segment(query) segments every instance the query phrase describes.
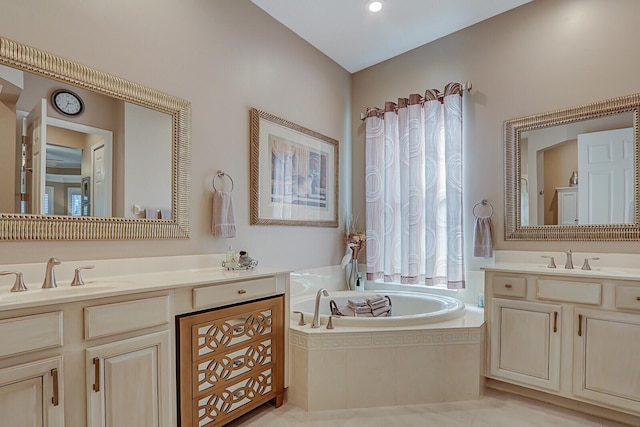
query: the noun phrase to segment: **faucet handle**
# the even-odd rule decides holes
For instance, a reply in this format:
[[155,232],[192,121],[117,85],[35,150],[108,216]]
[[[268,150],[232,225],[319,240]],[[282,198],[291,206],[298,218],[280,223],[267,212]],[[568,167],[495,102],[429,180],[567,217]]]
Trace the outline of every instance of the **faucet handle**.
[[80,274],[80,270],[87,269],[92,269],[96,266],[92,265],[86,265],[88,266],[84,266],[76,268],[74,273],[74,277],[71,283],[71,286],[79,286],[84,285],[84,282]]
[[298,323],[299,326],[303,326],[307,324],[306,323],[304,317],[304,313],[300,311],[295,311],[292,313],[296,314],[300,314],[300,319]]
[[557,268],[556,263],[555,265],[554,257],[552,256],[541,256],[542,258],[549,259],[549,264],[548,262],[547,268]]
[[589,263],[589,260],[597,260],[601,259],[599,257],[595,257],[589,258],[588,257],[584,259],[584,264],[583,262],[582,270],[591,270],[591,267]]
[[7,271],[0,271],[0,275],[4,275],[15,274],[16,278],[13,287],[11,288],[11,292],[18,292],[27,291],[27,287],[25,286],[23,278],[23,273],[21,272]]
[[334,315],[330,315],[329,318],[326,328],[327,329],[335,329],[334,325],[333,324],[332,319],[335,317],[339,317],[341,316]]

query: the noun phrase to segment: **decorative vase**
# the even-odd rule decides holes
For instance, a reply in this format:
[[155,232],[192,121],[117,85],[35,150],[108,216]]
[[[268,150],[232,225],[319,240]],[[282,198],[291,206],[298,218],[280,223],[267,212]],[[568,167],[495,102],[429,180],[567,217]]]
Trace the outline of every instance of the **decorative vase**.
[[570,180],[570,186],[573,187],[578,186],[578,175],[577,171],[573,171]]

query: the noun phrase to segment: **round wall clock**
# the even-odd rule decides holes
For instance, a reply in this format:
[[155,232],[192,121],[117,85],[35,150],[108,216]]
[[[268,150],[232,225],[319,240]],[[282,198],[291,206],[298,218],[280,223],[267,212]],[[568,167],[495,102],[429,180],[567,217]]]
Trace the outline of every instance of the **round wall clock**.
[[81,98],[77,94],[65,89],[53,91],[51,97],[51,101],[56,111],[67,116],[78,116],[84,112],[84,104]]

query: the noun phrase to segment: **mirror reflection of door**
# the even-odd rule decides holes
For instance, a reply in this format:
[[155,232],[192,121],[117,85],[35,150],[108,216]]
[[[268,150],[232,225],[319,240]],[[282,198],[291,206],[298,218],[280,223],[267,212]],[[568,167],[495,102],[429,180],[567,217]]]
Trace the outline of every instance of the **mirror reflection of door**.
[[634,223],[634,169],[633,128],[619,129],[578,135],[578,166],[580,183],[578,192],[579,220],[580,224],[600,224]]
[[31,111],[28,115],[26,121],[27,136],[31,147],[31,176],[29,188],[31,193],[28,198],[29,200],[29,212],[35,214],[45,214],[44,198],[45,196],[45,168],[46,166],[44,158],[45,154],[45,146],[47,139],[47,128],[46,124],[47,110],[47,104],[46,99],[42,99]]

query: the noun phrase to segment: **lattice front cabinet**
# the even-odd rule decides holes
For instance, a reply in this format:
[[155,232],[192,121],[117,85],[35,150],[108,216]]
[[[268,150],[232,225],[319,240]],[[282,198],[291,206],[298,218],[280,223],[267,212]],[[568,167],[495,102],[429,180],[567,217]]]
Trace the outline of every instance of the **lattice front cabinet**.
[[273,398],[277,398],[277,404],[282,402],[284,365],[283,342],[283,296],[258,301],[179,318],[180,402],[180,420],[182,426],[215,426],[224,424]]

